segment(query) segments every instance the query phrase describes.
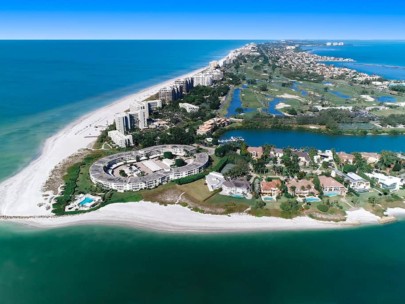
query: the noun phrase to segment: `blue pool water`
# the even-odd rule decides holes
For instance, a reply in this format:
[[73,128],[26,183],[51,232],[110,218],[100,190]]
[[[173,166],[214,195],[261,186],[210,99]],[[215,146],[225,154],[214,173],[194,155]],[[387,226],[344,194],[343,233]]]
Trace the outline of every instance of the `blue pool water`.
[[262,200],[266,202],[269,202],[274,201],[273,197],[265,196],[266,197],[262,197]]
[[330,192],[326,194],[325,195],[325,196],[330,197],[335,197],[340,195],[340,193],[336,192]]
[[309,203],[320,202],[321,200],[319,198],[315,197],[308,197],[304,200]]
[[81,206],[86,206],[84,205],[90,204],[94,202],[94,199],[87,197],[86,197],[78,204]]

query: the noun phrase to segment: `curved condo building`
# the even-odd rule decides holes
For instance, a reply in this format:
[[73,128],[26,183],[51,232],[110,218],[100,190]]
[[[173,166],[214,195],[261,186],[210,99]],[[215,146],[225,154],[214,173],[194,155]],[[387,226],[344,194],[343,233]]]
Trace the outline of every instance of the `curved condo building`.
[[[209,158],[208,153],[196,153],[196,147],[185,145],[159,145],[140,150],[116,154],[100,159],[91,166],[90,171],[90,175],[92,182],[105,188],[120,191],[136,191],[153,188],[173,180],[197,174],[203,171],[208,164]],[[175,160],[167,158],[163,158],[165,152],[170,152],[173,157],[181,160],[183,166],[175,167]]]

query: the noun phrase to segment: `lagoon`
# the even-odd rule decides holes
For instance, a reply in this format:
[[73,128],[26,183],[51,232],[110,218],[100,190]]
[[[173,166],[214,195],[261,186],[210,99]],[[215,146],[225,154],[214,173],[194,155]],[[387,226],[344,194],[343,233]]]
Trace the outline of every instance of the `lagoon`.
[[324,150],[333,148],[337,151],[354,152],[379,152],[386,150],[401,152],[405,152],[405,135],[392,136],[386,135],[353,136],[343,135],[332,135],[292,130],[254,129],[256,130],[234,130],[224,133],[220,139],[227,139],[231,137],[243,137],[248,145],[253,146],[261,146],[267,144],[276,146],[280,148],[285,148],[290,147],[294,148],[311,147]]
[[243,109],[243,113],[247,113],[255,111],[256,109],[247,108],[243,107],[241,97],[241,93],[243,89],[237,88],[236,88],[233,93],[232,97],[231,102],[228,108],[227,115],[225,116],[229,117],[234,116],[240,114],[235,111],[239,108],[241,108]]

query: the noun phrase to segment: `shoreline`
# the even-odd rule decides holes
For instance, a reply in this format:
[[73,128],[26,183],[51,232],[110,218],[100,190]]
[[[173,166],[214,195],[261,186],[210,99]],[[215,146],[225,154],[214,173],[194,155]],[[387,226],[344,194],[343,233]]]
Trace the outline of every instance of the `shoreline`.
[[[51,210],[47,210],[36,205],[49,199],[43,196],[43,186],[54,168],[61,162],[82,149],[91,148],[102,129],[113,121],[115,113],[126,111],[133,100],[143,100],[157,93],[159,89],[174,83],[175,79],[190,77],[206,69],[206,66],[186,74],[165,81],[120,98],[100,108],[83,115],[46,140],[41,149],[38,156],[25,167],[14,175],[0,183],[0,215],[7,216],[33,217],[28,219],[21,219],[15,218],[0,220],[4,222],[11,222],[44,229],[80,225],[94,224],[120,226],[167,232],[199,232],[204,233],[306,230],[331,229],[379,224],[381,219],[363,209],[348,212],[347,221],[338,223],[321,221],[302,216],[294,219],[287,219],[267,217],[256,217],[245,214],[219,215],[203,214],[194,212],[187,208],[176,205],[162,206],[156,203],[145,202],[131,203],[115,203],[85,214],[57,217],[53,217]],[[49,218],[40,218],[35,216],[49,216]],[[222,63],[226,56],[218,61]]]
[[382,224],[379,217],[363,209],[348,212],[347,220],[343,222],[331,222],[321,221],[302,216],[291,219],[286,219],[274,217],[256,217],[245,214],[217,215],[197,213],[185,207],[178,205],[163,206],[156,203],[141,201],[136,203],[117,203],[109,205],[92,212],[78,215],[73,215],[50,218],[12,219],[2,220],[3,223],[11,223],[38,229],[53,229],[76,226],[99,225],[103,226],[124,227],[149,231],[172,233],[201,233],[205,234],[255,232],[307,231],[355,228],[378,225]]
[[[113,122],[115,114],[127,110],[130,103],[135,100],[143,100],[159,92],[160,88],[173,84],[176,79],[190,77],[206,69],[207,65],[188,73],[151,86],[119,98],[111,103],[85,114],[78,118],[50,137],[45,141],[36,157],[25,167],[12,176],[4,180],[0,184],[0,215],[23,216],[51,215],[51,211],[37,206],[37,204],[44,201],[43,192],[43,187],[53,169],[61,162],[80,150],[88,148],[92,146],[98,136],[105,127]],[[223,61],[226,56],[219,60]]]

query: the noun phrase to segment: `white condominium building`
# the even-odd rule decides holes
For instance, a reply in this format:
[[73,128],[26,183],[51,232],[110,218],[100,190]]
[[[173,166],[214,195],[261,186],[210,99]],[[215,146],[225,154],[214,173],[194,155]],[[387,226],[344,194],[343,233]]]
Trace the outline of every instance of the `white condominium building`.
[[211,72],[213,80],[218,81],[222,80],[224,75],[222,71],[217,69],[215,70],[214,70]]
[[155,110],[162,108],[162,100],[158,99],[155,100],[143,101],[147,103],[149,110],[149,112],[153,111],[157,111]]
[[147,102],[139,101],[134,101],[130,106],[130,111],[129,115],[132,117],[136,127],[141,128],[139,129],[144,129],[148,127],[149,111],[149,106]]
[[175,86],[176,86],[180,89],[181,93],[182,94],[186,94],[190,92],[190,91],[193,87],[193,79],[191,78],[185,78],[181,79],[177,79],[175,82]]
[[108,132],[108,135],[115,144],[120,147],[124,148],[129,146],[133,146],[133,139],[132,135],[125,135],[119,131],[115,130]]
[[199,86],[197,85],[204,86],[211,86],[213,83],[213,75],[210,73],[200,73],[193,76],[194,84],[194,86]]
[[115,119],[116,129],[123,134],[124,134],[132,129],[131,122],[131,118],[128,113],[120,113],[115,115]]
[[179,103],[179,107],[185,109],[188,113],[193,112],[198,112],[199,110],[199,106],[194,105],[187,103]]
[[165,102],[165,103],[169,103],[176,100],[180,98],[182,93],[181,92],[181,87],[177,85],[173,86],[170,86],[160,89],[159,94],[159,99]]

